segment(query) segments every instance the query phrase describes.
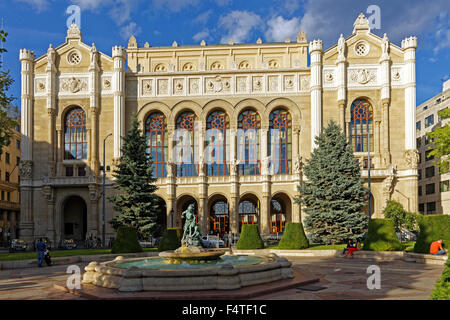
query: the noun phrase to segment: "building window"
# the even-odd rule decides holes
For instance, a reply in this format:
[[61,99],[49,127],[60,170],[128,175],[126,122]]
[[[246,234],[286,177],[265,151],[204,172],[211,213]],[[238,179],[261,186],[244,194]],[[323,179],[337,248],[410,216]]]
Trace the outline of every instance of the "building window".
[[417,121],[416,124],[416,130],[419,131],[421,130],[421,121]]
[[448,192],[450,189],[450,180],[445,180],[447,181],[441,181],[440,184],[440,192]]
[[422,153],[420,152],[418,153],[419,157],[418,163],[420,164],[422,161]]
[[431,140],[433,139],[429,138],[431,137],[425,136],[425,145],[427,145],[431,143],[432,141]]
[[5,161],[8,165],[10,162],[10,155],[7,151],[5,154]]
[[425,118],[425,128],[427,128],[432,125],[434,124],[434,114],[431,115]]
[[87,136],[86,121],[86,117],[85,113],[82,108],[76,107],[68,112],[65,118],[65,136],[64,140],[65,146],[65,158],[63,159],[70,160],[74,159],[79,160],[87,159]]
[[[352,146],[354,152],[366,152],[368,151],[373,152],[373,113],[373,109],[371,105],[365,100],[355,100],[351,107],[351,120],[349,128],[350,143]],[[368,148],[368,137],[370,140],[370,145]]]
[[229,158],[229,135],[230,123],[228,115],[222,111],[215,111],[208,116],[207,121],[207,130],[209,130],[210,135],[206,137],[207,144],[206,148],[208,159],[208,176],[229,176],[229,168],[228,164]]
[[434,159],[434,155],[430,155],[430,153],[434,150],[429,150],[425,152],[425,161],[433,160]]
[[427,167],[425,172],[425,178],[430,178],[435,176],[435,167],[433,166],[429,167]]
[[424,214],[424,203],[420,203],[419,206],[419,212],[423,214]]
[[259,115],[257,112],[250,110],[246,110],[241,113],[238,118],[238,128],[241,129],[241,133],[238,138],[238,146],[237,157],[240,161],[239,168],[239,175],[260,175],[260,138],[261,120]]
[[20,141],[18,140],[16,140],[16,149],[20,150]]
[[431,202],[427,203],[427,212],[425,213],[430,214],[435,214],[436,212],[436,202]]
[[420,137],[416,139],[417,148],[420,148],[421,146],[422,137]]
[[422,169],[418,169],[418,180],[421,180],[422,178]]
[[[198,164],[194,162],[199,158],[195,156],[195,153],[198,152],[197,142],[198,138],[197,130],[195,130],[195,123],[197,119],[196,115],[192,112],[188,111],[189,112],[185,112],[178,117],[175,128],[185,130],[178,139],[177,145],[183,145],[184,147],[182,151],[178,154],[179,158],[177,162],[177,176],[182,177],[190,177],[198,175]],[[188,147],[190,155],[183,155],[182,152],[186,150]],[[189,141],[183,141],[186,136]]]
[[433,183],[431,184],[427,184],[426,187],[426,195],[434,194],[435,192],[435,184]]
[[74,175],[74,173],[73,166],[66,166],[65,168],[66,172],[66,176],[69,177],[73,177]]
[[292,119],[290,113],[285,110],[279,109],[271,112],[269,119],[269,138],[268,153],[271,158],[272,164],[274,168],[274,174],[290,174],[292,166]]
[[87,172],[87,170],[86,166],[82,166],[78,167],[78,176],[82,177],[86,176]]
[[421,196],[422,196],[422,186],[419,186],[418,189],[418,195]]
[[8,192],[6,193],[7,197],[7,201],[10,202],[11,201],[11,197],[9,196],[11,196],[10,192]]
[[145,123],[145,132],[147,144],[147,153],[152,157],[153,165],[153,176],[157,178],[167,177],[166,167],[168,156],[168,139],[167,120],[164,114],[160,112],[156,112],[151,114],[147,119]]
[[19,166],[20,164],[20,157],[16,157],[16,165]]
[[5,181],[8,182],[10,181],[10,173],[9,172],[5,172]]
[[3,191],[1,191],[1,200],[4,201],[5,199],[5,192]]
[[423,112],[424,111],[428,109],[428,106],[424,106],[423,108]]

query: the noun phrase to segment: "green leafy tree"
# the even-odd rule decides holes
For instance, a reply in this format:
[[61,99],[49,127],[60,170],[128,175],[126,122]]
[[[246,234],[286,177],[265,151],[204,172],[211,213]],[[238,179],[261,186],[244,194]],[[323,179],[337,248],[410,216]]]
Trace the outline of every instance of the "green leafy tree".
[[304,222],[307,232],[312,233],[314,242],[327,244],[344,242],[348,239],[355,240],[362,237],[364,232],[368,225],[368,217],[361,211],[365,204],[364,196],[369,192],[364,188],[359,165],[354,160],[353,152],[341,128],[332,120],[319,136],[315,139],[317,147],[312,153],[310,158],[304,167],[304,171],[308,181],[303,182],[298,186],[298,190],[301,194],[301,198],[295,199],[296,202],[302,204],[307,215]]
[[402,204],[397,201],[393,200],[389,200],[387,203],[385,208],[383,212],[385,217],[393,220],[396,232],[399,232],[403,228],[411,231],[418,229],[416,214],[408,212],[403,208]]
[[[437,165],[440,169],[441,173],[445,173],[449,171],[450,167],[450,161],[449,157],[450,151],[450,127],[449,122],[443,126],[435,128],[432,132],[427,133],[427,135],[431,140],[431,151],[428,157],[433,156],[437,159],[436,162]],[[450,118],[450,108],[446,108],[438,112],[441,121]]]
[[146,140],[139,127],[139,122],[135,114],[132,119],[131,128],[123,139],[122,155],[118,166],[113,175],[116,179],[116,184],[115,188],[120,191],[116,195],[109,197],[119,215],[110,222],[115,230],[122,226],[135,227],[140,238],[146,238],[158,231],[158,223],[159,203],[158,199],[153,193],[158,189],[155,184],[156,180],[153,176],[153,161],[146,151]]
[[[15,99],[6,92],[8,91],[13,82],[8,70],[4,71],[0,61],[0,154],[2,153],[3,147],[9,144],[10,138],[12,133],[12,129],[15,125],[15,121],[9,118],[7,114],[7,108],[11,103]],[[3,44],[6,41],[7,33],[0,29],[0,40]],[[7,51],[6,49],[0,48],[0,56]]]

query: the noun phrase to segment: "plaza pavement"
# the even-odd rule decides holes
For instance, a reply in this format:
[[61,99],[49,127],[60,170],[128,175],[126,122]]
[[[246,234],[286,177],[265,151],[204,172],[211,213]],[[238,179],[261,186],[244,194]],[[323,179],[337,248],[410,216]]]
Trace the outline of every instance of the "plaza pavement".
[[[257,297],[254,299],[283,300],[371,299],[428,299],[436,281],[442,273],[444,266],[413,263],[399,260],[386,262],[378,262],[371,259],[357,259],[321,257],[289,257],[288,259],[293,262],[293,268],[300,271],[306,271],[320,278],[320,282],[313,284],[326,288],[318,291],[310,291],[294,288]],[[6,300],[10,299],[19,300],[30,299],[34,300],[45,299],[83,299],[78,296],[66,293],[53,287],[54,284],[65,283],[68,276],[66,272],[67,266],[61,265],[52,267],[0,270],[0,300]],[[366,285],[369,275],[366,268],[371,265],[378,265],[381,270],[381,290],[369,290]],[[77,265],[84,271],[85,263],[81,263]]]

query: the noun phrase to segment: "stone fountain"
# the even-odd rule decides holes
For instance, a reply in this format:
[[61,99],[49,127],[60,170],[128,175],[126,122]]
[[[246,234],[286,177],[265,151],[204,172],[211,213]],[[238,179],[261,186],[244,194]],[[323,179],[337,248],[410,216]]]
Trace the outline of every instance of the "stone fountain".
[[179,291],[202,290],[229,290],[281,280],[294,278],[291,262],[274,254],[264,255],[234,255],[228,252],[216,250],[207,250],[202,248],[200,232],[196,223],[194,206],[190,205],[182,214],[186,218],[183,230],[182,246],[174,251],[161,252],[158,257],[125,259],[119,255],[115,260],[101,263],[91,262],[86,268],[83,277],[83,284],[91,284],[96,286],[114,289],[126,292],[149,291]]

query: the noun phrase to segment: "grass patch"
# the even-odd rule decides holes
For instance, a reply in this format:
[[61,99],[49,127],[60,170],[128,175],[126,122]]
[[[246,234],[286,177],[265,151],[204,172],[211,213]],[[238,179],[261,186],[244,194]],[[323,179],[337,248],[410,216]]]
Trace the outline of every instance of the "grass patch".
[[[73,250],[62,250],[50,251],[50,253],[52,258],[63,257],[78,256],[93,255],[112,254],[110,249],[77,249]],[[10,253],[0,254],[0,261],[11,261],[20,260],[37,259],[37,252],[19,252],[17,253]],[[157,248],[144,248],[143,251],[146,252],[158,252]]]

